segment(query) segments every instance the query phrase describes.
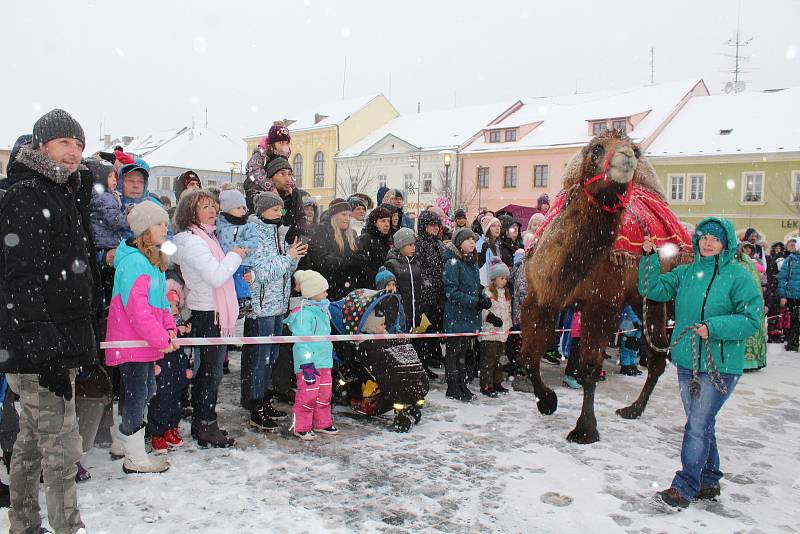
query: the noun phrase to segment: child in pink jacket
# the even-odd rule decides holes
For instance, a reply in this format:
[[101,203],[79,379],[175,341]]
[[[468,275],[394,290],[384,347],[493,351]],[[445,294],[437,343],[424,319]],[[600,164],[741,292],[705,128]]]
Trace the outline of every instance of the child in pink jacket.
[[152,201],[145,201],[131,208],[126,217],[135,237],[119,244],[114,260],[116,270],[106,336],[106,341],[146,340],[148,347],[106,349],[106,363],[110,366],[118,366],[124,384],[125,396],[124,409],[116,438],[121,442],[125,457],[122,470],[127,473],[164,472],[170,467],[167,462],[154,460],[146,454],[144,414],[147,403],[156,392],[155,363],[165,354],[177,350],[176,327],[167,298],[165,271],[167,267],[167,258],[159,249],[166,239],[168,218],[166,211]]

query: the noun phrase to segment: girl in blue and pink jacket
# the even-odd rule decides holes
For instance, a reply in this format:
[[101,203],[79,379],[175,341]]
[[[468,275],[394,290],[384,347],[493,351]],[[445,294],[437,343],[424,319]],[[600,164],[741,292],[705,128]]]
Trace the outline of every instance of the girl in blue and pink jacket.
[[147,404],[156,392],[156,362],[166,354],[177,350],[176,327],[167,298],[165,271],[167,267],[167,258],[159,249],[166,239],[168,216],[164,209],[149,200],[132,207],[126,217],[135,237],[119,244],[114,261],[116,270],[106,336],[106,341],[145,340],[148,347],[106,350],[106,363],[110,366],[118,366],[124,384],[125,400],[122,419],[115,437],[121,442],[125,458],[123,469],[126,473],[161,472],[168,470],[169,463],[152,460],[145,451],[144,437],[145,431],[144,414]]

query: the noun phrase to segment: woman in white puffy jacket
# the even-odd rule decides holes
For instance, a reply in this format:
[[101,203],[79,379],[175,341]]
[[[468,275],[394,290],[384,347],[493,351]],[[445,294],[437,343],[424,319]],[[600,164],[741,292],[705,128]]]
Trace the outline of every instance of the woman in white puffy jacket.
[[[239,311],[233,279],[233,275],[249,250],[236,247],[225,255],[215,235],[215,222],[219,206],[214,196],[203,190],[193,190],[182,195],[176,209],[173,222],[177,233],[174,238],[177,250],[172,260],[180,266],[186,289],[186,305],[191,311],[192,337],[216,337],[233,335]],[[223,365],[226,346],[205,346],[199,349],[200,366],[196,376],[192,394],[193,415],[192,435],[201,446],[226,447],[233,446],[236,442],[218,427],[216,411],[218,388],[223,375]]]

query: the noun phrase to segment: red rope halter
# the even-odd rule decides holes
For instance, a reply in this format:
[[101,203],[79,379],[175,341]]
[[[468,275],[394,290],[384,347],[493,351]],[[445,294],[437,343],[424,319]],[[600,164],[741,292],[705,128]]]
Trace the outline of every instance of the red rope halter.
[[602,180],[607,184],[609,180],[608,175],[608,170],[616,148],[616,142],[609,151],[604,163],[602,172],[593,176],[584,182],[582,189],[588,200],[593,204],[597,206],[604,211],[610,213],[616,213],[625,209],[630,202],[632,197],[633,181],[632,179],[628,182],[627,189],[624,194],[617,193],[618,202],[611,206],[607,206],[601,203],[587,190],[587,186],[598,181]]

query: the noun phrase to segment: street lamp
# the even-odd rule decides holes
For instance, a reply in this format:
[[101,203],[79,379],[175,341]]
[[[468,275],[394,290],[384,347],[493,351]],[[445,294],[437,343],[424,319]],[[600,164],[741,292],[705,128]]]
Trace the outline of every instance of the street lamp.
[[408,161],[412,169],[416,163],[418,170],[417,198],[417,204],[416,211],[418,216],[420,212],[420,201],[421,179],[421,153],[416,156],[410,155]]
[[445,178],[444,187],[448,200],[450,200],[453,206],[455,206],[457,198],[450,198],[451,191],[451,187],[449,181],[449,171],[452,159],[454,152],[449,150],[444,150],[439,153],[443,156],[443,161],[445,169]]

